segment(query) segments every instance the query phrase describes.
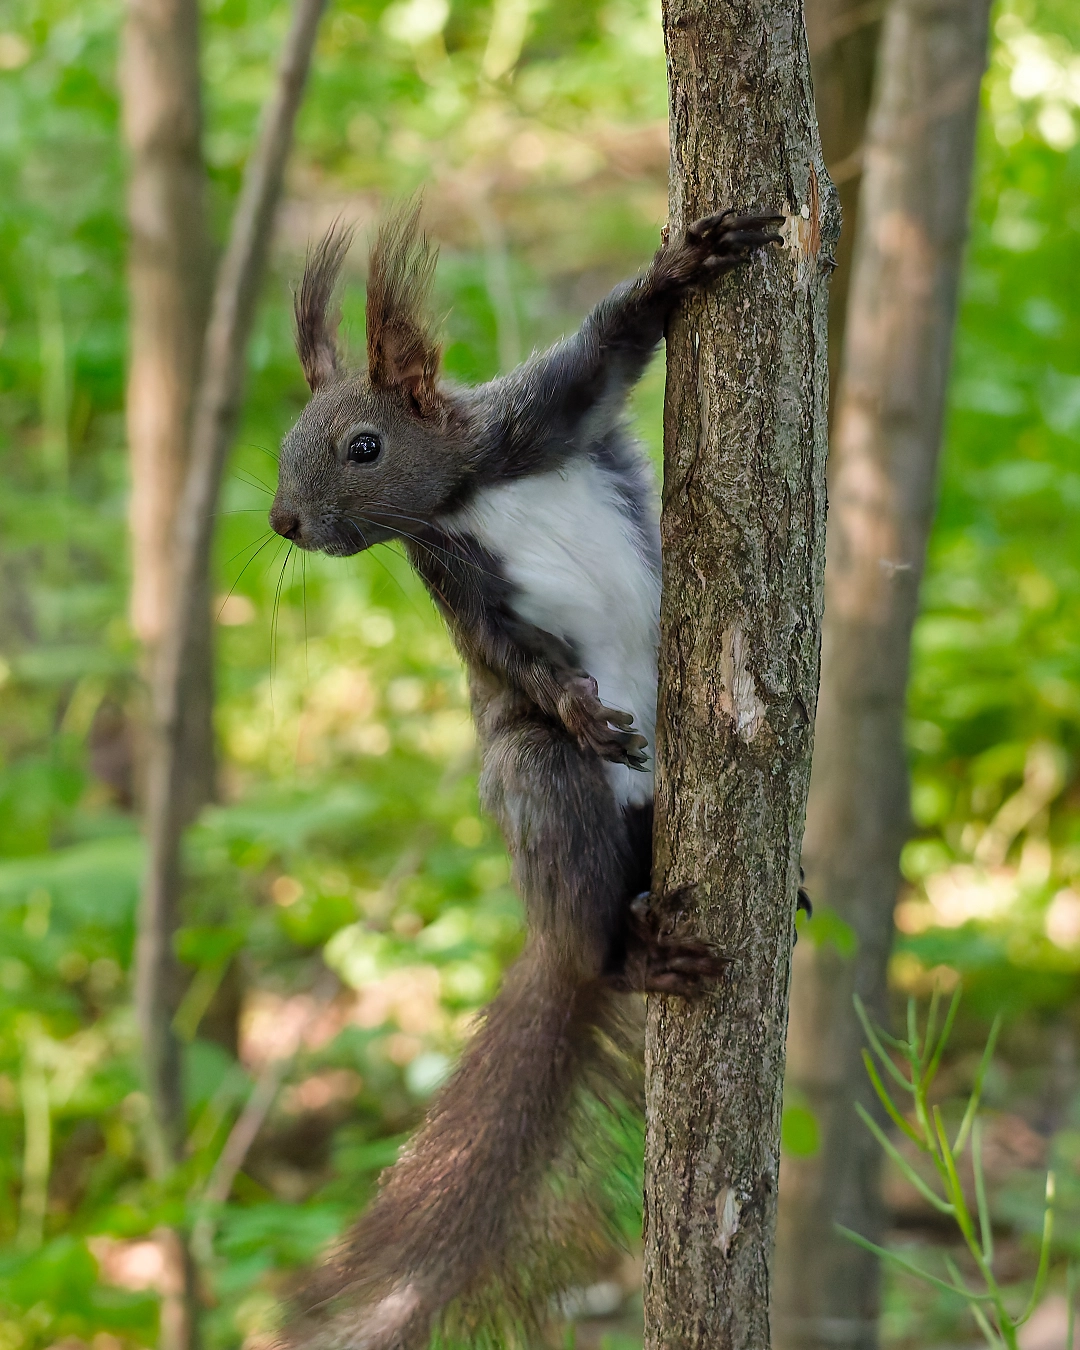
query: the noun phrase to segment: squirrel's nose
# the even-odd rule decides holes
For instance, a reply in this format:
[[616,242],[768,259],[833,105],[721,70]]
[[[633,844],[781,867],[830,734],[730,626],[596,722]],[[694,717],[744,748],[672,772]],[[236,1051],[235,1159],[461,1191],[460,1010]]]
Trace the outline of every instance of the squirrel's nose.
[[294,512],[281,508],[275,503],[271,510],[269,518],[271,526],[278,534],[291,541],[297,540],[301,533],[301,524],[298,515]]

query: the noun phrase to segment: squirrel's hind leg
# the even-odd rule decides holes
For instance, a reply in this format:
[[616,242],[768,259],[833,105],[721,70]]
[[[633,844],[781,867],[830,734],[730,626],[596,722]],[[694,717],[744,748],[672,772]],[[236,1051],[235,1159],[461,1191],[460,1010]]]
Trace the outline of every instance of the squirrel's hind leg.
[[552,947],[561,966],[576,970],[581,980],[597,979],[615,992],[663,992],[688,997],[700,995],[721,978],[729,961],[703,942],[665,931],[649,904],[634,904],[634,896],[647,901],[651,875],[651,805],[625,808],[617,802],[600,759],[580,748],[562,727],[545,718],[517,715],[500,720],[490,707],[481,723],[485,745],[481,788],[485,804],[500,822],[510,851],[531,934]]
[[627,821],[612,792],[604,764],[592,750],[581,748],[565,729],[544,716],[523,714],[519,705],[510,716],[499,716],[504,710],[489,707],[479,721],[484,748],[481,799],[500,824],[512,859],[515,881],[525,908],[530,935],[544,943],[562,967],[576,971],[582,982],[604,975],[621,951],[629,899],[639,888],[640,869]]

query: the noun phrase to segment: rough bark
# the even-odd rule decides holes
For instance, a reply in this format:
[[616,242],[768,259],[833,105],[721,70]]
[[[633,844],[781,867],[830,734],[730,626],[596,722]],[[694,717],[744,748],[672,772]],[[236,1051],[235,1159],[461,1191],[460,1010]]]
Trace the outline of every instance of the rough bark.
[[810,893],[853,928],[858,945],[854,960],[845,960],[831,944],[801,943],[795,957],[788,1087],[816,1113],[822,1148],[812,1159],[784,1158],[777,1305],[778,1342],[785,1350],[876,1346],[879,1281],[876,1260],[833,1234],[837,1221],[880,1241],[879,1150],[851,1109],[855,1100],[874,1106],[860,1058],[862,1037],[851,1006],[855,990],[881,1020],[886,1014],[886,969],[899,876],[899,853],[910,829],[903,727],[910,642],[930,525],[967,217],[979,92],[987,45],[988,0],[894,0],[885,24],[868,143],[829,476],[830,508],[821,690],[804,856]]
[[263,117],[257,144],[248,162],[226,252],[218,271],[197,389],[188,462],[174,536],[173,584],[152,681],[152,724],[147,769],[147,867],[143,887],[136,957],[136,1002],[159,1165],[166,1170],[181,1156],[185,1131],[178,1041],[173,1028],[180,984],[173,940],[180,918],[182,833],[190,817],[190,770],[185,707],[203,686],[203,634],[209,630],[210,555],[216,506],[224,464],[240,408],[247,345],[290,144],[324,0],[298,0],[275,87]]
[[854,241],[856,237],[867,122],[872,97],[875,67],[886,0],[804,0],[805,19],[822,149],[827,168],[840,198],[842,229],[836,252],[836,268],[830,282],[829,325],[830,406],[834,406],[842,352]]
[[672,920],[705,935],[732,958],[729,976],[713,997],[693,1002],[650,998],[647,1037],[645,1344],[653,1350],[767,1347],[770,1260],[775,1216],[789,969],[817,686],[825,520],[824,476],[827,432],[827,280],[838,223],[835,195],[825,171],[815,124],[804,30],[798,0],[668,0],[664,17],[669,66],[672,159],[670,212],[673,228],[717,207],[774,208],[786,214],[785,244],[687,305],[668,332],[661,640],[655,886],[661,896],[695,888],[668,905]]
[[[133,626],[146,654],[149,672],[165,627],[172,590],[176,514],[187,464],[192,410],[213,277],[212,247],[206,222],[199,55],[199,17],[197,0],[128,0],[120,66],[125,138],[129,152],[128,213],[130,236],[128,264],[130,353],[126,405],[131,477],[130,520],[133,574],[131,605]],[[208,616],[200,645],[200,676],[185,709],[189,772],[188,801],[192,813],[212,794],[214,766],[211,721],[210,625]]]

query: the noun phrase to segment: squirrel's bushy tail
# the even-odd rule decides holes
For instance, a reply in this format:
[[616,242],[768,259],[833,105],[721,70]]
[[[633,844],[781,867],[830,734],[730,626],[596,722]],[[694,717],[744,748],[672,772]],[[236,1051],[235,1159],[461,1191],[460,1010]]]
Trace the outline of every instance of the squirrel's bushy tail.
[[[589,1260],[610,1244],[601,1209],[589,1201],[588,1160],[576,1146],[579,1133],[596,1138],[595,1102],[613,1106],[631,1080],[614,998],[604,987],[556,964],[539,944],[533,943],[513,967],[416,1137],[386,1175],[372,1206],[298,1299],[302,1315],[289,1332],[290,1343],[318,1350],[421,1350],[438,1326],[474,1345],[492,1335],[506,1346],[519,1328],[543,1319],[557,1291],[586,1277]],[[575,1129],[591,1112],[591,1129]]]

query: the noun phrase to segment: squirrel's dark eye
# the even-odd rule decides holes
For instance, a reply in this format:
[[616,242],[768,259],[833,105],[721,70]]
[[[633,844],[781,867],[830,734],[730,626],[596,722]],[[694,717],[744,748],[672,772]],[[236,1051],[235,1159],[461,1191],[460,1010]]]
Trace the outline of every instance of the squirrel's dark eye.
[[353,435],[348,442],[347,451],[347,461],[355,463],[372,463],[380,456],[382,446],[380,437],[372,432],[360,432]]

